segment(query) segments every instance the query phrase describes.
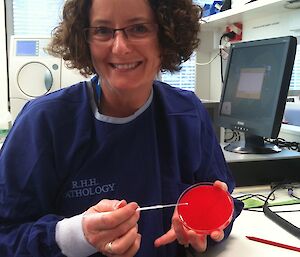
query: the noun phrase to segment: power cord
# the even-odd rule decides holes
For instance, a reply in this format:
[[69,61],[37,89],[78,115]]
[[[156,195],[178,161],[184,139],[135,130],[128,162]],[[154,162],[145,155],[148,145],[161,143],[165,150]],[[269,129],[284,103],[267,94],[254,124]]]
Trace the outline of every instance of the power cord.
[[[273,194],[271,194],[268,199],[267,196],[260,194],[253,194],[249,193],[237,196],[234,198],[243,201],[245,205],[243,210],[247,211],[258,212],[262,212],[264,211],[260,208],[265,204],[266,199],[268,201],[273,201],[272,205],[273,206],[285,206],[299,204],[300,197],[296,196],[294,193],[294,189],[296,188],[300,188],[300,184],[298,182],[294,183],[290,182],[286,182],[286,183],[283,182],[279,184],[277,183],[271,183],[271,190],[273,190]],[[294,201],[286,202],[282,203],[278,202],[279,203],[273,202],[276,200],[275,193],[275,188],[287,189],[287,194],[291,197],[297,199]],[[280,210],[272,211],[275,213],[283,213],[300,212],[300,210],[298,209],[295,209],[291,210]],[[258,203],[251,206],[251,202],[249,207],[248,205],[247,207],[247,200],[249,199],[253,199],[254,201],[257,199],[262,203],[260,204]]]
[[299,197],[295,195],[294,196],[294,191],[292,187],[289,187],[288,190],[288,195],[296,199],[300,200],[300,197]]
[[281,184],[276,185],[267,197],[263,206],[263,211],[266,216],[284,229],[298,238],[300,238],[300,228],[294,225],[285,219],[280,216],[275,212],[272,211],[269,207],[268,200],[269,202],[270,197],[274,194],[276,190],[280,189],[283,185]]
[[[262,201],[264,201],[268,198],[267,197],[261,194],[252,194],[248,193],[250,194],[245,194],[234,198],[241,200],[242,201],[252,198],[256,198]],[[273,199],[269,199],[271,200],[275,200],[275,196],[274,194]]]
[[222,41],[224,38],[233,39],[235,37],[236,33],[233,31],[225,33],[220,37],[219,46],[220,46],[219,48],[219,52],[221,63],[220,61],[221,65],[221,81],[223,85],[224,83],[223,70],[223,66],[222,49]]
[[281,148],[287,148],[287,149],[296,151],[300,152],[300,143],[296,142],[291,142],[284,140],[286,139],[280,138],[272,139],[268,138],[264,138],[264,139],[266,142],[274,144]]
[[[289,142],[282,138],[277,138],[273,139],[264,137],[264,141],[268,143],[274,144],[280,148],[286,148],[286,149],[300,152],[300,143],[296,142]],[[225,129],[225,136],[224,141],[225,143],[230,142],[239,141],[241,140],[241,136],[239,132],[231,129]],[[231,136],[228,136],[229,135]]]
[[216,59],[219,55],[219,52],[218,54],[214,56],[211,60],[205,63],[200,63],[196,62],[196,65],[204,66],[209,64]]

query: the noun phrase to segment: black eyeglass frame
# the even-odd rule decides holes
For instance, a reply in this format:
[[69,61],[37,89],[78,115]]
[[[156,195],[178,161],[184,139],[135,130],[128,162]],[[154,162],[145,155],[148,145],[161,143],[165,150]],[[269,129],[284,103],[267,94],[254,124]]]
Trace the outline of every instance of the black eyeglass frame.
[[[137,28],[137,26],[146,25],[153,25],[152,30],[149,30],[148,33],[157,32],[158,30],[158,25],[157,23],[145,22],[146,23],[142,23],[132,24],[132,25],[121,28],[113,28],[102,26],[97,26],[87,27],[83,29],[84,39],[85,37],[86,42],[90,43],[91,41],[89,38],[89,31],[92,29],[97,30],[95,29],[103,28],[108,29],[110,33],[110,37],[107,39],[103,40],[97,39],[97,41],[103,42],[107,42],[114,38],[117,31],[122,31],[126,38],[128,39],[128,38],[132,40],[132,36],[127,36],[131,34],[127,32],[131,30],[129,29]],[[141,35],[140,37],[136,36],[138,37],[133,38],[138,40],[141,39],[145,38],[145,35]]]

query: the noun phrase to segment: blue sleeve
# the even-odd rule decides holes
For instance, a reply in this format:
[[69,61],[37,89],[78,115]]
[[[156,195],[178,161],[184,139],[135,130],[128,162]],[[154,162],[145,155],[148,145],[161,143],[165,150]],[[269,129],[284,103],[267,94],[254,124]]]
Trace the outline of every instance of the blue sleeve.
[[49,213],[55,213],[55,203],[56,195],[59,185],[59,181],[51,148],[51,142],[45,140],[50,132],[44,127],[44,121],[29,118],[23,109],[23,114],[18,117],[6,140],[0,153],[0,248],[1,256],[25,256],[37,257],[44,256],[63,256],[55,240],[55,231],[56,223],[63,218]]
[[[220,180],[226,183],[228,187],[228,191],[232,193],[235,186],[235,182],[231,172],[226,162],[220,145],[218,141],[211,123],[208,113],[202,104],[197,100],[198,107],[200,120],[200,128],[199,132],[201,153],[199,155],[201,159],[197,175],[198,173],[199,177],[195,180],[202,181],[209,181],[213,182],[216,180]],[[224,239],[228,237],[232,229],[233,224],[234,220],[238,217],[241,212],[243,208],[243,204],[241,201],[234,199],[234,212],[232,221],[228,227],[224,231],[225,236]],[[209,238],[208,243],[209,246],[217,243]]]

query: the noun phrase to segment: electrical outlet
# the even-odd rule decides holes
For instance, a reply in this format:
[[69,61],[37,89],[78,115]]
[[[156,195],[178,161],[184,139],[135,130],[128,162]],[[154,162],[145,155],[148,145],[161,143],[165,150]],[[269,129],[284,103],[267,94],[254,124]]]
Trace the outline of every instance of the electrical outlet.
[[219,46],[220,50],[221,50],[220,53],[223,60],[227,60],[227,59],[229,55],[230,47],[231,43],[228,41],[224,44]]
[[222,59],[224,60],[228,60],[227,59],[229,55],[229,49],[230,49],[228,45],[227,47],[227,43],[226,45],[221,45],[220,47],[221,51],[220,51]]

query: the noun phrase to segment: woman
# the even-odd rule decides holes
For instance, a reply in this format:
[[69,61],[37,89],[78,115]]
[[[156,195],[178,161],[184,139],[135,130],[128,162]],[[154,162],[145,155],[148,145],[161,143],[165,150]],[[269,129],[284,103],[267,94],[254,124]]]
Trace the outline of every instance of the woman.
[[[83,82],[29,102],[20,113],[3,146],[0,158],[0,187],[1,197],[0,220],[0,249],[2,256],[120,256],[124,257],[139,256],[184,256],[186,249],[196,252],[204,252],[207,246],[228,237],[232,224],[223,231],[215,231],[207,237],[186,229],[180,223],[176,209],[168,209],[144,212],[137,211],[138,206],[175,203],[185,188],[198,182],[209,181],[226,190],[233,191],[234,183],[210,123],[207,113],[198,98],[191,92],[174,88],[154,79],[159,71],[177,71],[181,63],[187,60],[198,45],[197,35],[199,28],[198,22],[200,9],[189,0],[66,0],[62,22],[55,30],[48,51],[65,59],[71,68],[77,68],[85,75],[97,74],[88,82]],[[241,205],[236,201],[234,218],[241,212]]]

